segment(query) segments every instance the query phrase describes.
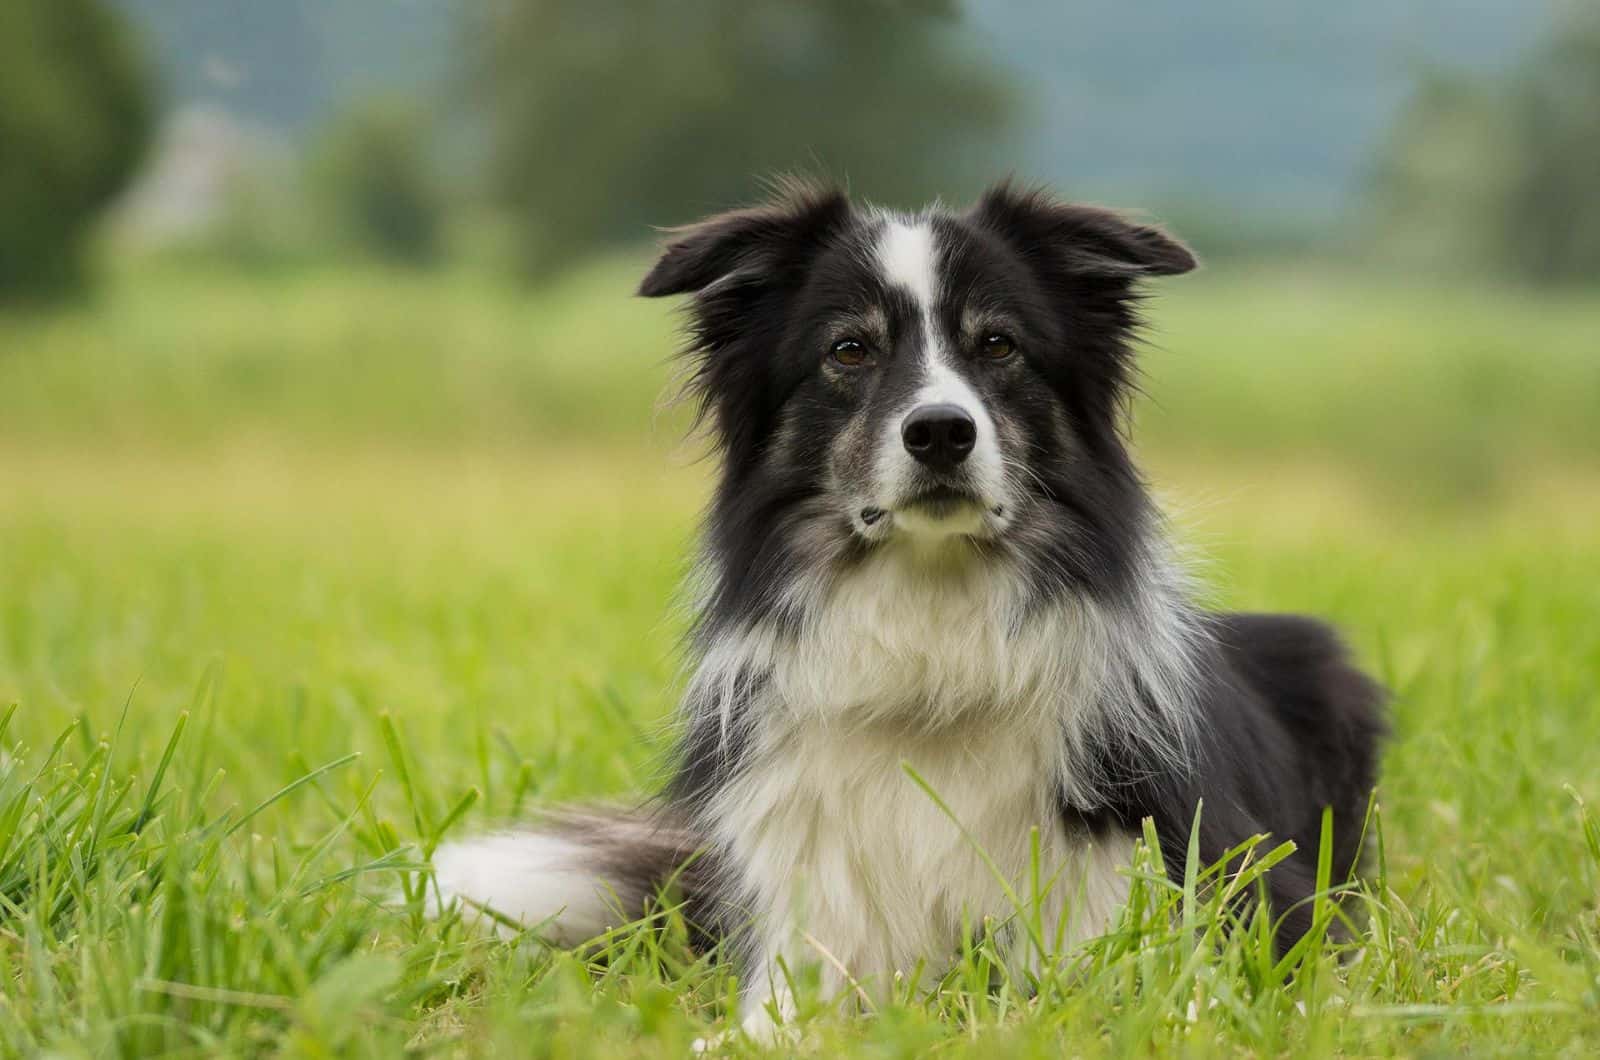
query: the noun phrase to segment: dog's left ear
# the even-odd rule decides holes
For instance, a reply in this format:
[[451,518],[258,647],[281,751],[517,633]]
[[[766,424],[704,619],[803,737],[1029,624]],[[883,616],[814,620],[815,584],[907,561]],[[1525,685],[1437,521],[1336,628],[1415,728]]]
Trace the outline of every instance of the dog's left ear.
[[1043,190],[1020,188],[1008,182],[996,185],[984,194],[969,215],[973,221],[1002,235],[1027,256],[1048,256],[1047,263],[1079,276],[1134,279],[1187,273],[1198,265],[1195,255],[1179,240],[1155,226],[1134,222],[1109,209],[1061,202]]
[[850,213],[848,198],[835,188],[791,180],[779,185],[774,196],[760,206],[729,211],[673,231],[659,259],[643,280],[637,293],[648,298],[701,292],[734,276],[741,281],[781,280],[803,262]]

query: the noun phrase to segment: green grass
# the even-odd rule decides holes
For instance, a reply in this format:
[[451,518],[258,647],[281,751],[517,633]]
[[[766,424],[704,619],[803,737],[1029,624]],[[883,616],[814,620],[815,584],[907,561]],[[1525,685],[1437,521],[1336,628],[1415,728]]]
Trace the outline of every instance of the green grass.
[[[606,265],[534,299],[469,277],[290,276],[268,287],[180,273],[125,278],[89,307],[0,323],[0,1044],[4,1054],[688,1055],[690,1040],[729,1025],[730,970],[690,952],[671,914],[580,957],[505,942],[378,900],[409,884],[429,845],[558,800],[638,794],[657,777],[678,674],[676,591],[709,472],[677,444],[678,420],[648,426],[668,319],[659,307],[616,299],[627,273]],[[1219,275],[1164,305],[1144,418],[1152,460],[1221,605],[1315,611],[1337,620],[1396,695],[1396,733],[1379,797],[1382,860],[1353,943],[1319,945],[1284,980],[1255,932],[1221,936],[1218,901],[1175,914],[1185,881],[1141,883],[1128,924],[1092,947],[1080,972],[989,989],[988,951],[971,945],[938,992],[932,967],[870,1020],[809,1008],[803,1047],[816,1055],[1591,1054],[1600,1049],[1600,772],[1593,747],[1600,688],[1600,482],[1592,462],[1595,303],[1367,290],[1347,280]],[[1505,400],[1468,399],[1480,376]]]

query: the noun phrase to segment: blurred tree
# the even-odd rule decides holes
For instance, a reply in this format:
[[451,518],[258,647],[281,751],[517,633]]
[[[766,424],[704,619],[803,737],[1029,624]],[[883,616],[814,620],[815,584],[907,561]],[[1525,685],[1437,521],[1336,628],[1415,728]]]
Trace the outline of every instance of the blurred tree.
[[97,0],[7,0],[0,36],[0,294],[68,287],[80,278],[82,243],[92,220],[129,181],[152,128],[151,84],[121,18]]
[[1600,8],[1587,4],[1573,9],[1574,14],[1550,41],[1526,65],[1513,91],[1516,143],[1512,146],[1519,163],[1502,222],[1508,264],[1524,276],[1544,282],[1600,278]]
[[600,242],[637,238],[651,225],[678,223],[752,197],[761,177],[780,171],[825,172],[847,179],[857,190],[888,201],[918,202],[938,192],[963,193],[997,168],[987,149],[997,143],[1011,104],[998,72],[970,60],[955,41],[954,4],[945,0],[707,0],[504,0],[470,7],[467,22],[477,88],[487,108],[493,191],[515,216],[518,254],[530,272],[548,270]]
[[1492,270],[1541,284],[1600,278],[1600,102],[1600,11],[1577,7],[1544,45],[1533,51],[1509,79],[1480,83],[1437,73],[1426,76],[1381,150],[1373,192],[1375,239],[1384,253],[1407,265]]
[[1374,190],[1375,240],[1383,255],[1395,264],[1425,270],[1447,268],[1461,272],[1503,268],[1505,249],[1500,224],[1515,182],[1517,162],[1513,156],[1514,128],[1508,102],[1490,87],[1441,71],[1426,74],[1381,149]]
[[396,103],[373,102],[350,110],[328,130],[313,158],[310,171],[313,192],[340,237],[362,251],[384,259],[411,264],[426,264],[438,258],[444,200],[428,159],[429,130],[426,118],[419,109]]

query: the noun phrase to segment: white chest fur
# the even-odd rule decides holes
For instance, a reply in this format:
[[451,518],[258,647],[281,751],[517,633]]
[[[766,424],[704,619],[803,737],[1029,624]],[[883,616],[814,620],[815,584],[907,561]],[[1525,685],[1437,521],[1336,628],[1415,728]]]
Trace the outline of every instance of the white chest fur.
[[[711,806],[711,824],[756,904],[758,942],[765,958],[817,964],[836,989],[845,978],[882,984],[926,958],[936,969],[960,944],[964,923],[995,926],[1020,914],[1033,919],[1052,952],[1100,932],[1125,898],[1131,839],[1067,834],[1059,815],[1064,725],[1098,693],[1104,665],[1089,612],[1071,608],[1025,619],[1019,587],[983,564],[938,565],[909,562],[890,553],[810,601],[808,622],[795,636],[755,635],[721,657],[723,664],[759,667],[769,676],[755,708],[747,767]],[[1023,941],[1030,934],[1018,924],[1009,933]]]
[[[1036,741],[1013,734],[970,734],[954,740],[903,742],[889,733],[834,732],[816,727],[773,743],[761,762],[719,800],[719,837],[734,856],[763,921],[759,931],[766,950],[823,967],[825,981],[843,975],[880,985],[926,958],[936,969],[960,944],[964,922],[977,930],[1007,926],[1023,957],[1037,957],[1036,941],[1053,954],[1103,930],[1126,896],[1125,868],[1132,848],[1127,837],[1096,840],[1063,830],[1049,780],[1050,764]],[[937,800],[902,767],[902,761],[938,796]]]

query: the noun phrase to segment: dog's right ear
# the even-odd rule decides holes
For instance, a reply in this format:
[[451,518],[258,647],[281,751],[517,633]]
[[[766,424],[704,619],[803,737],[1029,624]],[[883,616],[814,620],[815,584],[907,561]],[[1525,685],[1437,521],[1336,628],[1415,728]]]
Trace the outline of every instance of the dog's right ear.
[[793,180],[780,184],[771,200],[759,206],[725,212],[673,231],[658,261],[642,281],[638,293],[646,298],[702,292],[731,278],[744,282],[781,280],[798,269],[832,232],[849,219],[849,200],[839,189]]
[[1137,222],[1108,209],[1059,201],[1042,188],[1025,188],[1006,180],[988,190],[969,214],[976,222],[1000,233],[1047,269],[1058,269],[1074,276],[1120,279],[1130,283],[1150,277],[1187,273],[1198,265],[1193,252],[1175,237],[1155,226]]

